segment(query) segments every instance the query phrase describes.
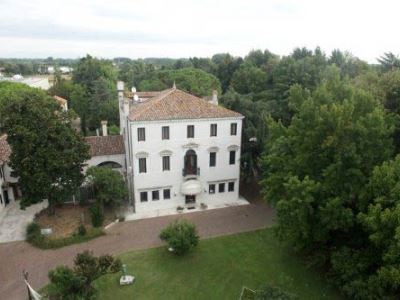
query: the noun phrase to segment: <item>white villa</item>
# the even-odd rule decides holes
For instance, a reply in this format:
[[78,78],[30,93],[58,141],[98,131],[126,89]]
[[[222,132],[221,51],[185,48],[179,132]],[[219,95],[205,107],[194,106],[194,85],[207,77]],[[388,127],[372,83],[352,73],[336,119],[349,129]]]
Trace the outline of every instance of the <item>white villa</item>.
[[[86,162],[87,166],[101,166],[110,167],[121,172],[125,177],[129,191],[129,201],[132,209],[130,218],[136,218],[175,213],[179,210],[188,210],[208,207],[213,208],[247,203],[239,198],[241,136],[243,115],[219,106],[216,91],[209,101],[189,94],[174,87],[160,92],[138,92],[134,89],[130,92],[124,91],[124,82],[118,82],[118,93],[121,135],[107,135],[107,121],[102,121],[102,135],[84,138],[90,147],[91,158]],[[17,185],[18,179],[12,176],[11,168],[7,164],[11,151],[4,134],[0,139],[0,210],[11,201],[18,199],[21,195]],[[64,109],[68,109],[65,99],[54,97]]]
[[133,212],[145,216],[147,212],[176,209],[190,209],[202,207],[221,207],[235,204],[239,202],[240,157],[242,122],[243,118],[241,114],[219,106],[216,91],[210,101],[199,98],[180,90],[175,87],[161,92],[136,92],[134,88],[130,93],[124,92],[124,82],[118,82],[118,95],[120,107],[120,127],[125,146],[127,172],[126,172]]

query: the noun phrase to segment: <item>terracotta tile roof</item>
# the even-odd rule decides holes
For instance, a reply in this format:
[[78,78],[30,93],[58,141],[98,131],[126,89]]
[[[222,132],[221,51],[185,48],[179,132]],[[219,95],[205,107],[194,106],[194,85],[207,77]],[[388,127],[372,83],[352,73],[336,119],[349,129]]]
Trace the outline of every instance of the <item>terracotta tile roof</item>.
[[0,136],[0,163],[8,162],[11,154],[11,149],[7,141],[7,135],[3,134],[5,135]]
[[[125,152],[123,137],[120,135],[114,135],[112,136],[95,136],[85,137],[86,142],[90,147],[89,152],[91,156],[112,155],[117,154],[124,154]],[[7,135],[3,134],[5,135],[0,136],[0,163],[8,162],[11,154],[11,149],[7,141]]]
[[124,144],[122,135],[111,135],[107,136],[93,136],[85,137],[85,140],[90,147],[89,154],[90,152],[90,156],[114,155],[117,154],[124,154],[125,152]]
[[175,88],[172,88],[164,91],[145,102],[131,106],[129,117],[130,120],[135,121],[169,120],[180,119],[191,119],[214,118],[243,117],[238,113],[223,107],[209,103],[205,100]]
[[53,97],[59,104],[60,105],[62,106],[63,105],[68,102],[67,101],[67,100],[63,98],[56,95],[53,96]]

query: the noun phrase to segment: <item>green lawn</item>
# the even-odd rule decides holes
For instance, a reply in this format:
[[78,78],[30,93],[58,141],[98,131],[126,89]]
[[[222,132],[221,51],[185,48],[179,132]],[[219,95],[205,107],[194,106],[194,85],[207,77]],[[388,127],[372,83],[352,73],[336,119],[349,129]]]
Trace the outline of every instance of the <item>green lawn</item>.
[[296,294],[302,299],[342,299],[334,289],[328,287],[322,276],[305,268],[300,259],[278,243],[271,229],[262,230],[200,241],[199,247],[186,257],[177,257],[167,252],[165,247],[139,251],[128,252],[120,256],[123,262],[127,264],[129,273],[135,276],[136,280],[133,285],[120,287],[118,282],[120,274],[106,275],[97,280],[95,285],[99,292],[99,299],[207,299],[238,299],[243,285],[253,289],[261,287],[266,283],[280,287],[284,290]]

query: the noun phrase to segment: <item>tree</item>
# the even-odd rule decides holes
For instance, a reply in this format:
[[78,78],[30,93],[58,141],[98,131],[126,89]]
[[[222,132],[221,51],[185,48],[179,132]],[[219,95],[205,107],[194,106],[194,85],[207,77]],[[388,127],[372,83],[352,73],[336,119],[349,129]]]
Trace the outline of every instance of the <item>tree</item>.
[[381,65],[382,70],[386,72],[387,71],[392,71],[400,68],[400,58],[391,52],[387,52],[389,53],[384,53],[379,59],[378,57],[378,61]]
[[[339,254],[348,249],[348,253],[364,248],[367,238],[357,221],[357,215],[365,209],[366,204],[363,200],[366,193],[365,188],[375,166],[390,158],[393,150],[391,135],[394,129],[393,118],[387,115],[379,102],[366,92],[358,90],[344,82],[327,82],[319,87],[303,101],[300,108],[293,118],[289,126],[284,126],[279,122],[268,119],[269,140],[263,160],[264,177],[262,183],[265,199],[276,207],[278,216],[277,229],[278,236],[309,256],[312,261],[328,267]],[[345,274],[345,269],[334,268],[333,273]],[[346,255],[348,265],[354,266],[351,255]]]
[[50,271],[48,275],[50,282],[49,287],[48,285],[47,293],[57,299],[73,300],[80,299],[92,299],[93,295],[93,290],[87,291],[85,287],[85,282],[83,277],[78,275],[70,268],[66,266],[60,266],[55,269]]
[[83,299],[87,300],[96,298],[96,292],[92,284],[94,281],[102,275],[109,273],[115,273],[120,271],[122,266],[120,259],[115,259],[110,255],[106,255],[95,257],[92,252],[86,251],[77,254],[74,260],[74,266],[72,269],[66,266],[59,266],[55,269],[50,271],[48,275],[50,283],[47,289],[48,296],[50,296],[50,299],[62,300],[66,299],[71,300]]
[[179,220],[181,221],[176,221],[170,224],[165,228],[164,228],[160,234],[160,239],[167,242],[170,248],[172,248],[174,253],[179,256],[187,254],[190,251],[197,246],[199,239],[196,229],[195,225],[185,220]]
[[247,94],[252,92],[257,93],[262,91],[266,89],[268,77],[266,73],[257,67],[249,66],[242,65],[238,70],[236,70],[232,77],[231,81],[231,85],[234,89],[236,91],[241,94]]
[[263,101],[254,101],[252,95],[240,95],[234,91],[230,90],[221,97],[220,102],[223,106],[238,112],[247,117],[243,121],[242,137],[241,162],[242,179],[243,178],[248,181],[252,181],[258,178],[258,176],[260,169],[260,161],[259,159],[264,150],[267,136],[267,129],[264,124],[267,117],[271,110],[267,103]]
[[117,78],[117,71],[110,61],[97,59],[88,55],[80,60],[74,70],[72,80],[78,87],[71,92],[71,98],[72,106],[80,116],[82,120],[82,129],[86,134],[86,126],[93,129],[98,127],[102,119],[108,120],[110,125],[115,125],[119,123],[118,102],[115,89]]
[[243,62],[243,59],[239,57],[239,58],[231,56],[229,53],[217,54],[212,57],[212,61],[216,66],[214,75],[218,78],[221,84],[222,91],[224,92],[228,90],[232,77],[235,72],[240,66]]
[[24,196],[20,203],[22,207],[40,202],[44,199],[48,199],[51,212],[56,203],[62,202],[73,194],[81,184],[84,178],[82,174],[83,164],[89,157],[88,146],[83,139],[71,126],[71,118],[69,114],[61,111],[59,105],[42,91],[20,84],[9,83],[0,85],[0,117],[2,130],[9,134],[7,139],[12,151],[10,159],[10,165],[19,178],[19,185]]
[[87,171],[87,175],[90,179],[93,185],[96,199],[101,206],[107,205],[113,207],[118,206],[127,194],[127,188],[123,178],[121,174],[117,171],[104,167],[90,167]]
[[88,92],[92,93],[95,86],[95,82],[101,78],[106,80],[115,85],[117,78],[117,71],[113,66],[111,61],[105,60],[100,60],[89,55],[85,57],[80,59],[74,70],[72,79],[74,83],[80,84],[87,88]]
[[210,96],[214,89],[221,92],[220,82],[216,77],[199,69],[189,68],[182,68],[184,69],[170,70],[163,70],[152,73],[151,77],[146,80],[140,82],[139,87],[140,90],[161,90],[172,87],[174,82],[178,88],[198,96]]

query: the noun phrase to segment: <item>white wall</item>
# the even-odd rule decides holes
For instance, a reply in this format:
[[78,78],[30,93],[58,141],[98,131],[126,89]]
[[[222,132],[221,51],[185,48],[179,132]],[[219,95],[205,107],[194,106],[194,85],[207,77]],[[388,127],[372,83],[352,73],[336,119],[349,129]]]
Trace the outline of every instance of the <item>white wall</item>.
[[[234,201],[238,199],[240,169],[240,148],[236,152],[236,165],[229,165],[229,152],[228,147],[235,145],[240,147],[241,137],[242,120],[238,117],[229,119],[180,120],[172,121],[142,122],[139,124],[135,122],[130,122],[130,135],[132,139],[135,204],[137,212],[149,209],[155,209],[172,208],[185,205],[185,197],[180,191],[184,179],[182,172],[184,165],[184,157],[187,150],[192,149],[197,153],[197,164],[200,169],[199,179],[202,187],[202,192],[196,196],[196,203],[222,203]],[[227,182],[235,180],[235,192],[228,192],[228,185],[226,184],[224,193],[218,193],[218,186],[215,195],[208,195],[208,185],[212,182]],[[148,194],[148,202],[140,203],[140,191],[160,189],[160,201],[151,201],[151,193]],[[139,173],[136,154],[144,152],[148,154],[146,162],[147,166],[147,173]],[[162,151],[171,151],[170,163],[171,171],[162,171]],[[216,167],[209,167],[209,151],[210,147],[218,147]],[[161,126],[170,126],[170,140],[161,140]],[[146,140],[138,142],[137,137],[137,127],[146,127]],[[171,188],[171,200],[162,200],[162,188]],[[187,138],[187,125],[195,125],[195,138]],[[216,137],[210,137],[210,126],[214,122],[218,128]],[[230,123],[237,123],[237,135],[230,136]]]
[[118,163],[123,167],[114,169],[117,170],[124,174],[126,172],[125,159],[125,154],[119,154],[117,155],[110,155],[96,156],[92,157],[84,163],[88,164],[86,165],[88,166],[84,167],[84,172],[86,172],[87,168],[93,166],[97,166],[101,163],[106,162],[114,162]]

